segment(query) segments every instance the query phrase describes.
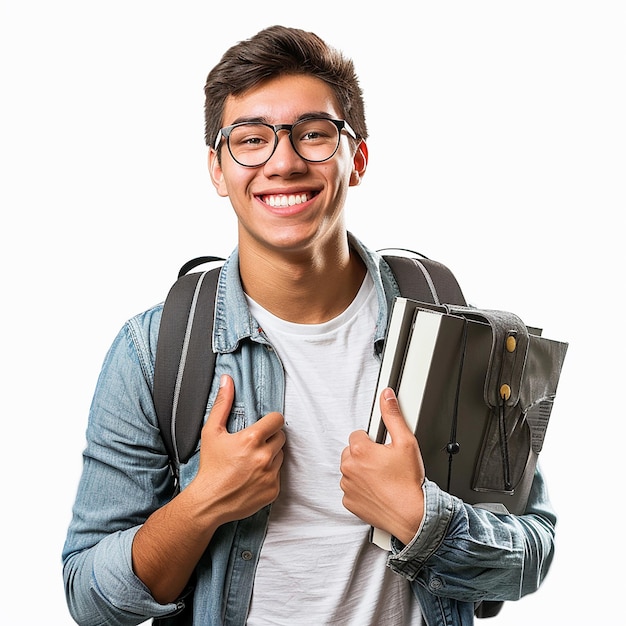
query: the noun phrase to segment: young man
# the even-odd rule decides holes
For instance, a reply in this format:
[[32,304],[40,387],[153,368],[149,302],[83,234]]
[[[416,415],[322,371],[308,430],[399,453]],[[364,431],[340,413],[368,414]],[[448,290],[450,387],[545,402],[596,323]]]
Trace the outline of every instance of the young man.
[[[352,63],[311,33],[274,26],[231,48],[209,75],[206,86],[206,135],[211,179],[219,195],[229,197],[238,219],[238,246],[223,267],[218,288],[213,346],[218,356],[200,447],[181,471],[181,491],[176,497],[151,397],[155,351],[162,307],[158,306],[128,321],[107,355],[95,393],[89,420],[83,473],[63,554],[67,602],[79,625],[137,624],[152,617],[165,618],[193,605],[186,619],[195,625],[339,624],[361,626],[419,624],[472,624],[474,603],[484,599],[512,600],[538,589],[552,558],[555,519],[538,472],[525,516],[496,515],[463,503],[426,479],[417,440],[405,424],[392,391],[386,390],[379,401],[392,441],[386,446],[371,442],[366,432],[390,303],[399,290],[386,263],[345,230],[344,204],[349,187],[360,184],[369,158],[362,96]],[[370,524],[392,534],[394,548],[388,553],[368,541]]]

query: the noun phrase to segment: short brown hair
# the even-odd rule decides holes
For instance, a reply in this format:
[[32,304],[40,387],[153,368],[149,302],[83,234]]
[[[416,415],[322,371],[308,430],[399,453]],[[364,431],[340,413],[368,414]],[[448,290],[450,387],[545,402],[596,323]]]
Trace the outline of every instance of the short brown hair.
[[236,44],[226,51],[219,62],[209,73],[205,86],[205,143],[211,147],[221,127],[225,102],[228,96],[241,94],[264,81],[283,75],[293,74],[314,76],[326,82],[332,89],[346,119],[360,138],[367,139],[367,132],[362,91],[355,71],[353,62],[336,49],[328,45],[314,33],[277,25],[262,30],[252,37]]

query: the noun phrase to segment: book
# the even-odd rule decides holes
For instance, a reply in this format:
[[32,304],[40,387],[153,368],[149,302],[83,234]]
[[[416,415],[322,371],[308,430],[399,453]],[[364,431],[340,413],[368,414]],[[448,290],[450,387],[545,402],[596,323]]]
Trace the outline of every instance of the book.
[[[427,478],[467,503],[497,512],[521,514],[526,505],[539,452],[542,446],[567,345],[541,337],[541,329],[527,328],[529,338],[524,377],[532,378],[533,384],[522,383],[519,405],[496,410],[487,404],[485,386],[493,359],[494,329],[478,315],[466,315],[448,311],[445,307],[423,303],[405,298],[395,298],[390,317],[368,431],[370,438],[379,443],[389,442],[379,406],[380,394],[385,387],[392,387],[396,392],[400,408],[410,428],[418,438]],[[390,549],[390,535],[373,527],[370,540],[381,548]],[[507,434],[503,443],[502,426]]]

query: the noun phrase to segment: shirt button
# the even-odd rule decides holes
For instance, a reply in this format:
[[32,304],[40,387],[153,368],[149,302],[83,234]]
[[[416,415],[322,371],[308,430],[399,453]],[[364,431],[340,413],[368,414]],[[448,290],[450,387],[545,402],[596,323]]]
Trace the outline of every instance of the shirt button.
[[247,550],[244,550],[241,554],[242,559],[246,561],[247,561],[251,560],[253,556],[251,551]]
[[441,579],[436,577],[429,582],[429,586],[431,590],[439,590],[443,587],[443,583]]

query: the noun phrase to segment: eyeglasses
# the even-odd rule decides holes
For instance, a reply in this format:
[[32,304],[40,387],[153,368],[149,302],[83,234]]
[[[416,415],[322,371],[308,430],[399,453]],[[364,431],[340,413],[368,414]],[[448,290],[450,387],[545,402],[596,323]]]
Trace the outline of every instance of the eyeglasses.
[[232,158],[240,165],[247,167],[259,167],[265,164],[274,154],[279,141],[278,132],[287,130],[292,147],[299,157],[308,162],[323,162],[333,157],[339,146],[342,130],[346,131],[353,139],[357,139],[356,133],[345,120],[337,120],[325,118],[305,118],[293,124],[284,124],[272,125],[259,122],[243,122],[224,127],[219,131],[213,149],[218,150],[221,139],[225,139]]

